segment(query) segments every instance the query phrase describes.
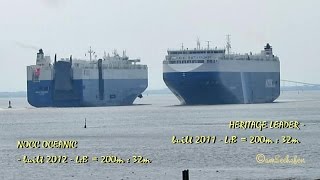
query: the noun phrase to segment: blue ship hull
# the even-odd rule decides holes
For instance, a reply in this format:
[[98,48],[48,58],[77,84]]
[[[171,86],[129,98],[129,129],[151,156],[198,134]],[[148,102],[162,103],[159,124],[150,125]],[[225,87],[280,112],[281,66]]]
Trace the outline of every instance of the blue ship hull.
[[101,106],[124,105],[131,105],[138,96],[146,89],[148,84],[147,79],[107,79],[103,80],[95,79],[88,80],[71,80],[71,87],[67,90],[60,90],[56,88],[54,80],[42,80],[37,82],[33,81],[27,81],[27,97],[29,104],[35,107],[69,107],[92,106]]
[[[183,104],[191,105],[200,104],[223,104],[256,103],[266,103],[273,102],[280,94],[280,72],[169,72],[167,73],[163,73],[163,79],[168,87]],[[267,84],[266,81],[272,82]]]

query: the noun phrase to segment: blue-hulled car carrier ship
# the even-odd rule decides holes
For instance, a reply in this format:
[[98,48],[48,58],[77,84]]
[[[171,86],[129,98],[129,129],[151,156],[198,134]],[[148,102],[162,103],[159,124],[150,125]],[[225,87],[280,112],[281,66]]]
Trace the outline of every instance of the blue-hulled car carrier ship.
[[57,61],[56,56],[52,64],[49,56],[45,56],[41,48],[37,54],[36,65],[27,66],[27,97],[29,104],[35,107],[67,107],[92,106],[131,105],[137,97],[142,97],[142,92],[148,87],[148,70],[147,65],[143,65],[137,64],[141,59],[129,59],[124,52],[122,57],[114,51],[113,56],[104,54],[103,59],[95,60],[91,58],[93,52],[90,47],[90,60],[80,60],[68,58]]
[[204,48],[200,48],[200,41],[197,42],[197,48],[193,49],[184,49],[183,47],[179,50],[168,50],[165,60],[163,62],[163,79],[165,83],[175,96],[180,100],[182,104],[233,104],[242,103],[246,104],[255,103],[265,103],[272,102],[280,96],[280,65],[279,58],[272,53],[272,48],[268,43],[265,47],[259,54],[238,54],[230,53],[231,46],[229,38],[225,49],[210,48],[208,43],[208,47]]

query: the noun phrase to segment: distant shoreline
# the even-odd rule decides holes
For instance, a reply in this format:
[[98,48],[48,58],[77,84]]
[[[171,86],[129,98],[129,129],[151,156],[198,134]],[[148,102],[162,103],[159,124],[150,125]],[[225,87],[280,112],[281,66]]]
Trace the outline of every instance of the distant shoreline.
[[0,98],[15,97],[25,97],[27,96],[27,92],[25,91],[19,91],[15,92],[0,92]]
[[[281,91],[315,91],[320,90],[320,86],[285,86],[280,88]],[[0,98],[17,97],[25,97],[27,96],[27,92],[25,91],[19,91],[15,92],[0,92]],[[167,88],[163,88],[165,89],[150,90],[146,90],[143,94],[143,95],[162,94],[171,94],[171,91]]]

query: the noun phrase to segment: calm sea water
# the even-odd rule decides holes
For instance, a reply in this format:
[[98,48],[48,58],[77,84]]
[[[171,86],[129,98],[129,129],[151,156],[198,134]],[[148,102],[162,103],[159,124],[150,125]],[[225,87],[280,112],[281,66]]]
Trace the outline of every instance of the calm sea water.
[[[178,100],[172,95],[150,95],[135,101],[135,106],[111,107],[72,108],[36,108],[30,107],[24,98],[12,98],[13,109],[7,109],[8,98],[0,98],[0,158],[0,179],[103,179],[118,180],[132,179],[173,180],[182,179],[182,170],[189,169],[190,180],[235,179],[320,179],[320,91],[308,91],[304,92],[283,92],[276,103],[264,104],[232,105],[190,106],[179,106]],[[90,157],[114,155],[126,160],[135,155],[140,155],[153,161],[148,164],[137,164],[133,163],[117,164],[106,164],[92,161],[82,164],[78,164],[70,161],[66,164],[26,164],[19,161],[24,155],[31,156],[37,156],[64,155],[70,158],[86,155]],[[229,129],[228,125],[231,120],[297,120],[305,125],[300,130],[286,129],[249,130]],[[78,149],[17,149],[18,140],[78,140]],[[281,136],[289,135],[300,140],[301,144],[252,144],[238,140],[236,144],[226,144],[220,141],[226,136],[235,135],[239,137],[247,137],[255,135],[261,135],[274,139],[281,139]],[[261,164],[256,162],[256,155],[261,153],[268,157],[297,155],[305,160],[305,164]],[[182,136],[217,136],[218,142],[209,144],[172,144],[171,140],[172,136],[182,137]],[[87,121],[87,128],[83,129],[85,117]]]

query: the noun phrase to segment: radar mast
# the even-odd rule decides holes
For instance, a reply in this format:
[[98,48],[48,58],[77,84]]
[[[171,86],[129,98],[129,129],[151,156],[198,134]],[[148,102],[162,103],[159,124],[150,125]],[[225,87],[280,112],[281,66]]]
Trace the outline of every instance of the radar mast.
[[197,41],[197,49],[200,50],[200,41],[198,36]]
[[207,43],[207,48],[209,51],[210,47],[210,42],[212,41],[206,41]]
[[230,53],[231,47],[231,43],[230,36],[232,36],[228,34],[227,37],[227,44],[226,47],[228,56]]
[[92,59],[92,55],[96,54],[95,53],[94,50],[93,52],[90,45],[90,48],[88,52],[90,57],[90,62]]

